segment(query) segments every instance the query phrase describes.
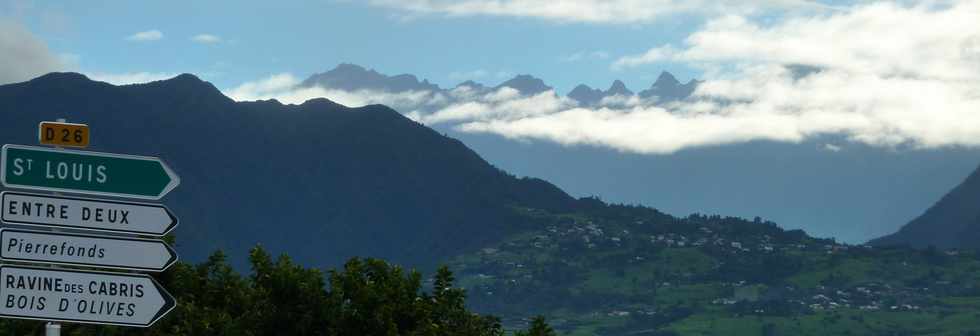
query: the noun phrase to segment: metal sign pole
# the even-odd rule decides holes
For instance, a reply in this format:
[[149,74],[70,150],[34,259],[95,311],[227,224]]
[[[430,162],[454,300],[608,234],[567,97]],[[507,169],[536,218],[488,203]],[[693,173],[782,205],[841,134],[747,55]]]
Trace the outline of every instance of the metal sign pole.
[[45,336],[60,336],[60,333],[61,327],[60,323],[54,322],[47,322],[45,328]]
[[[45,328],[45,336],[60,336],[61,332],[61,323],[51,321],[46,323]],[[62,123],[67,123],[67,118],[60,118],[55,121]],[[57,232],[57,229],[52,229],[53,232]],[[56,266],[52,266],[52,268],[59,268]],[[54,148],[61,148],[59,145]],[[55,193],[55,195],[60,195],[59,193]]]

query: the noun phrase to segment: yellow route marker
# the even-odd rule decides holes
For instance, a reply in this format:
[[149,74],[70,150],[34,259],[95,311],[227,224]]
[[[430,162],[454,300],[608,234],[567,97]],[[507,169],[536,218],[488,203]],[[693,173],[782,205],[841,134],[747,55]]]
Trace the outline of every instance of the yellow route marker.
[[89,126],[84,124],[77,124],[45,121],[39,124],[39,142],[45,145],[49,145],[69,147],[83,148],[88,146],[90,141],[90,133]]

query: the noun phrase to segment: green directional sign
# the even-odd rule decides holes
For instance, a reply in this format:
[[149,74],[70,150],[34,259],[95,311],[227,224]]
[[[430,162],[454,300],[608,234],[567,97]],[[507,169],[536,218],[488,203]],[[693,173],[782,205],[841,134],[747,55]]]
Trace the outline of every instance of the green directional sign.
[[149,157],[25,146],[8,144],[3,146],[0,164],[0,181],[5,187],[123,197],[150,199],[160,199],[179,184],[179,179],[159,158]]

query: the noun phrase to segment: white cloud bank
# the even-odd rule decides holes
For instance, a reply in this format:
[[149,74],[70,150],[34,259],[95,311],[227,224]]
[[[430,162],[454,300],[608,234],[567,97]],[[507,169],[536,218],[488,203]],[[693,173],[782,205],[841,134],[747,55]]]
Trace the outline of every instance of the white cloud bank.
[[0,19],[0,84],[14,83],[28,80],[52,71],[60,71],[66,68],[65,59],[54,54],[50,51],[45,43],[26,29],[20,24]]
[[163,38],[164,36],[162,32],[154,29],[155,30],[150,30],[146,31],[138,32],[126,37],[126,40],[138,42],[146,42],[159,40]]
[[464,131],[497,133],[510,138],[544,139],[566,144],[590,144],[643,153],[669,153],[686,148],[761,140],[797,142],[820,135],[839,134],[853,141],[877,146],[927,148],[980,145],[980,24],[980,0],[950,2],[942,5],[878,3],[858,6],[845,11],[819,15],[792,17],[766,27],[739,15],[715,19],[687,38],[683,47],[660,46],[640,55],[624,57],[612,63],[615,69],[668,60],[704,67],[714,77],[700,86],[692,100],[666,106],[611,110],[572,109],[538,116],[471,121],[460,126]]
[[980,24],[980,0],[947,2],[937,6],[934,1],[915,4],[878,3],[858,6],[848,11],[827,15],[791,18],[772,26],[764,26],[735,15],[714,20],[686,39],[685,48],[657,47],[642,55],[620,58],[612,66],[629,67],[665,60],[684,62],[715,70],[717,79],[706,81],[695,94],[703,100],[730,102],[712,106],[707,112],[733,120],[749,117],[757,117],[799,139],[819,134],[844,134],[854,141],[883,146],[907,145],[923,148],[961,145],[980,146]]
[[546,0],[370,0],[368,3],[374,6],[392,9],[406,16],[431,15],[443,15],[453,17],[482,16],[492,16],[532,18],[558,22],[574,22],[608,24],[626,24],[649,23],[666,16],[683,13],[701,13],[714,14],[725,13],[752,14],[774,9],[784,10],[829,8],[814,1],[798,0],[773,0],[755,1],[733,0],[568,0],[561,1]]
[[[514,139],[546,140],[568,145],[592,145],[639,153],[665,154],[691,148],[764,140],[796,143],[826,135],[840,135],[852,142],[885,147],[932,148],[955,146],[980,146],[980,24],[980,0],[963,0],[934,4],[882,3],[864,4],[830,13],[791,16],[773,23],[761,24],[746,16],[727,16],[713,19],[678,46],[658,46],[645,53],[618,59],[610,65],[621,70],[666,60],[705,68],[709,77],[688,100],[658,105],[632,97],[609,97],[597,107],[581,107],[551,91],[528,97],[507,88],[490,92],[461,87],[444,94],[417,92],[394,94],[371,92],[346,92],[317,88],[295,89],[296,78],[269,78],[266,84],[249,83],[231,91],[233,99],[276,98],[293,103],[314,97],[326,97],[346,105],[377,103],[394,105],[411,118],[429,124],[448,123],[465,132],[491,133]],[[840,150],[845,144],[839,143],[824,148],[830,151]]]
[[432,104],[446,104],[446,98],[441,94],[428,91],[414,91],[398,93],[392,93],[366,90],[354,91],[327,89],[320,87],[298,87],[301,81],[290,73],[281,73],[256,81],[244,83],[236,87],[223,91],[226,96],[238,101],[248,101],[274,99],[287,104],[300,104],[308,100],[316,98],[327,98],[335,102],[352,107],[374,104],[382,104],[394,107],[400,111],[405,111],[406,109],[423,108]]

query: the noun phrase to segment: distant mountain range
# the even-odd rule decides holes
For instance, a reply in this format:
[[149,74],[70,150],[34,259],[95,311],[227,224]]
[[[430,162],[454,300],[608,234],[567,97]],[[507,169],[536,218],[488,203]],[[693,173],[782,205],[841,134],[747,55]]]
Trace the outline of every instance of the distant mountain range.
[[[828,136],[808,139],[800,143],[753,142],[687,150],[667,156],[633,154],[581,146],[571,147],[539,142],[519,143],[491,135],[461,132],[451,124],[437,124],[430,127],[462,141],[493,162],[518,174],[545,177],[576,196],[601,195],[612,201],[647,204],[677,214],[682,214],[707,210],[744,216],[765,215],[788,228],[802,228],[815,235],[858,244],[893,231],[902,223],[906,223],[977,166],[980,150],[966,148],[895,151],[853,143],[844,136]],[[669,72],[662,72],[651,86],[636,93],[620,81],[615,81],[605,90],[578,84],[566,96],[584,107],[613,106],[635,99],[664,103],[688,98],[702,82],[695,79],[683,84]],[[303,85],[348,90],[370,90],[388,92],[427,91],[445,93],[452,91],[408,74],[390,76],[352,64],[342,64],[329,71],[311,76]],[[520,75],[494,86],[467,80],[457,85],[478,93],[485,93],[507,86],[526,96],[553,90],[545,81],[529,75]],[[819,70],[796,66],[791,69],[801,74]],[[841,151],[820,150],[828,145],[844,146]],[[393,106],[402,113],[418,107]],[[596,174],[595,171],[615,171],[615,174]],[[425,106],[436,109],[442,106]]]
[[907,245],[920,248],[932,246],[939,248],[980,248],[980,167],[962,182],[921,215],[904,226],[898,232],[871,241],[870,244],[882,246],[893,245]]
[[[354,64],[343,63],[328,71],[312,75],[301,83],[301,87],[317,87],[350,91],[367,90],[395,93],[414,91],[447,92],[448,90],[431,83],[427,80],[419,80],[415,75],[405,74],[390,76]],[[630,97],[635,95],[641,98],[655,98],[659,101],[664,102],[684,99],[690,96],[702,81],[692,80],[684,84],[680,82],[670,73],[665,71],[661,73],[656,81],[648,88],[636,94],[625,86],[624,82],[615,80],[607,91],[593,89],[583,84],[577,86],[566,95],[585,107],[598,104],[603,98],[615,96]],[[473,81],[465,81],[456,87],[467,87],[478,92],[494,91],[504,87],[511,87],[526,96],[536,95],[554,89],[541,79],[527,74],[521,74],[492,87]]]

